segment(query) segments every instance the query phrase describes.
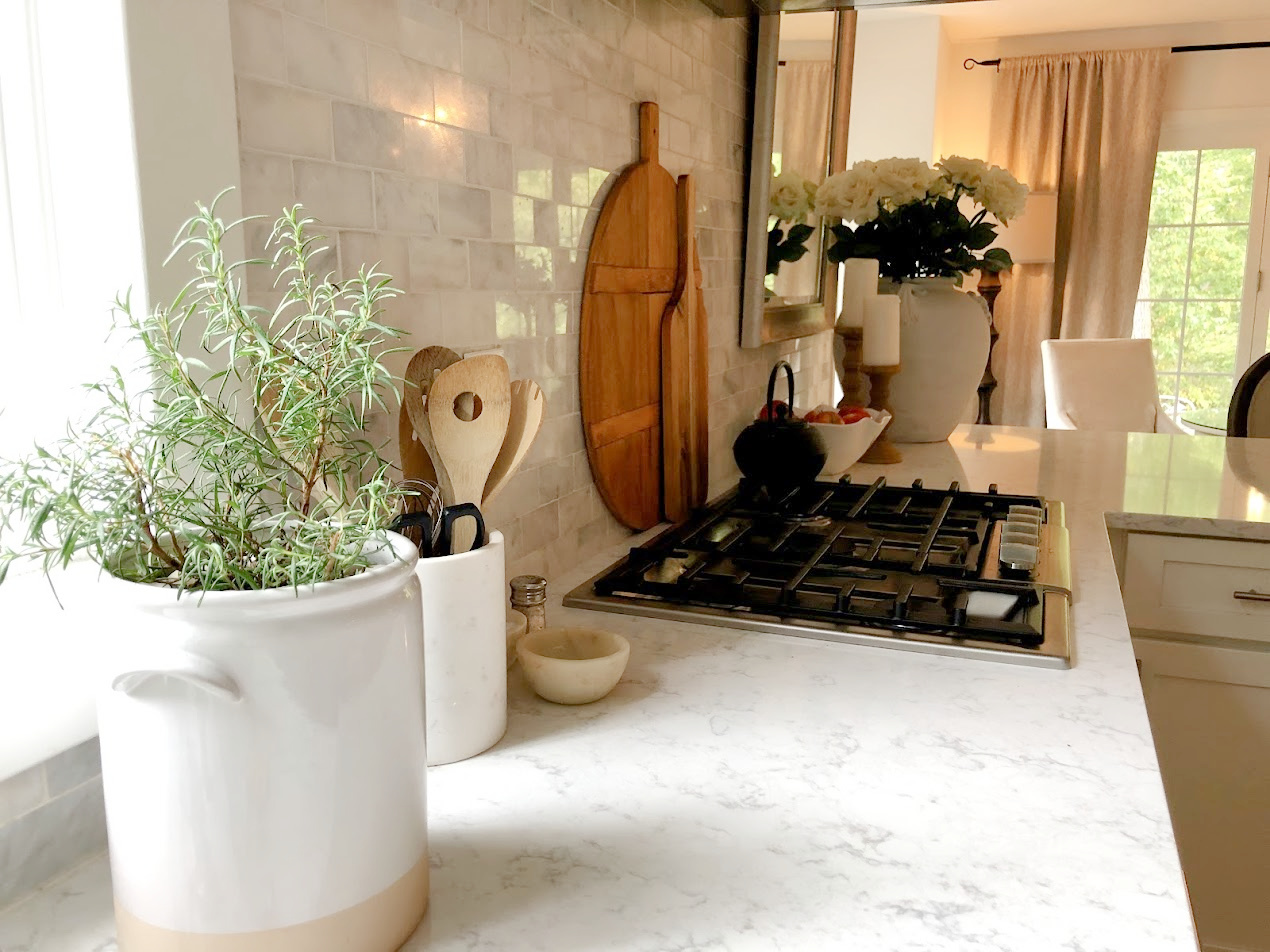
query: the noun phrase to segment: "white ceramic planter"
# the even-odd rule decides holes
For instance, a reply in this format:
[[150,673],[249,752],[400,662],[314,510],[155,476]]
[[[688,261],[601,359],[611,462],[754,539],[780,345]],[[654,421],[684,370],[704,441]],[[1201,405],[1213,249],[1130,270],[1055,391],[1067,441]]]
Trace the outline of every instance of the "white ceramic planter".
[[961,421],[981,381],[988,354],[989,328],[987,307],[981,296],[960,292],[952,278],[907,279],[899,288],[901,307],[901,371],[891,379],[891,404],[894,416],[888,435],[893,442],[938,442],[946,439]]
[[171,590],[111,580],[102,618],[116,620],[109,646],[109,678],[99,698],[99,720],[112,873],[120,949],[129,952],[313,952],[396,950],[424,917],[428,893],[421,611],[419,586],[412,571],[418,554],[406,539],[392,534],[378,565],[355,577],[302,589],[175,595]]
[[427,691],[428,765],[439,765],[467,759],[493,746],[504,734],[507,723],[506,605],[507,597],[504,536],[495,530],[483,547],[456,555],[419,559],[415,571],[422,588]]

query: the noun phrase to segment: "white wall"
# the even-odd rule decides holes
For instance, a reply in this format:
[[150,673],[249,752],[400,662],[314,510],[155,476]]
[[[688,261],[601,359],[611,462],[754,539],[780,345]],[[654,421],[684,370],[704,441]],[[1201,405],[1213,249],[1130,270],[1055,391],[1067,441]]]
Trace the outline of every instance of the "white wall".
[[847,161],[848,166],[859,160],[874,160],[893,156],[933,159],[942,61],[946,58],[944,32],[938,15],[898,17],[864,11],[858,17]]
[[[223,189],[239,186],[239,150],[228,0],[124,0],[131,84],[137,174],[141,204],[147,292],[152,302],[167,302],[178,293],[190,276],[185,259],[163,266],[178,228],[194,213],[196,200],[209,204]],[[238,190],[225,197],[217,210],[227,222],[241,216],[242,200]],[[243,239],[236,233],[227,241],[226,250],[236,258],[242,257]]]
[[[961,64],[968,56],[977,59],[1098,49],[1117,49],[1270,40],[1270,19],[1227,23],[1166,25],[1157,27],[1026,36],[952,45],[939,81],[943,95],[936,120],[935,139],[938,153],[985,157],[988,149],[990,114],[996,71],[988,66],[966,71]],[[1166,116],[1196,110],[1270,107],[1270,49],[1176,54],[1171,59],[1165,96]]]

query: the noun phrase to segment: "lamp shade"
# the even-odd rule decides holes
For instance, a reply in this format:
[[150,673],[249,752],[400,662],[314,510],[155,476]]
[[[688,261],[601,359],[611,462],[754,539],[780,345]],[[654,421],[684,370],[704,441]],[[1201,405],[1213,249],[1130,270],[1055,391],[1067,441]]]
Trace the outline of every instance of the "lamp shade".
[[1029,264],[1054,263],[1055,255],[1058,196],[1056,192],[1030,192],[1027,196],[1024,212],[1008,224],[998,224],[998,236],[992,247],[1002,247],[1009,252],[1015,264]]
[[[998,247],[1007,250],[1015,264],[1054,263],[1055,253],[1058,195],[1054,192],[1028,192],[1024,211],[1007,225],[1000,222],[995,216],[988,214],[985,219],[997,226],[997,237],[990,247]],[[973,217],[977,210],[974,201],[968,196],[963,196],[958,205],[967,217]]]

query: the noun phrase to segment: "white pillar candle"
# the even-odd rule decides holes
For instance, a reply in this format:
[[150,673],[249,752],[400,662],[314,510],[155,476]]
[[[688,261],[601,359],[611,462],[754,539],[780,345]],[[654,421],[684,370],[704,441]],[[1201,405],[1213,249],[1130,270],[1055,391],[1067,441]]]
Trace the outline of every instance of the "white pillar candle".
[[863,350],[863,366],[894,366],[900,364],[900,301],[897,295],[877,295],[864,301]]
[[864,306],[867,299],[877,295],[879,272],[879,263],[877,259],[849,258],[843,262],[843,282],[841,311],[837,324],[838,329],[850,327],[862,327],[864,322]]

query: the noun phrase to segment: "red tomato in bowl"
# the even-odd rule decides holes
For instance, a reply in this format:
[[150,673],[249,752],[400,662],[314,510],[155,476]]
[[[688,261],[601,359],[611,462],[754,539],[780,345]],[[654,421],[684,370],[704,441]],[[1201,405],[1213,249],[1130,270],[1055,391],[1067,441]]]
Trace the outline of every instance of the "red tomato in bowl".
[[[775,415],[777,419],[788,419],[793,416],[788,405],[785,401],[779,400],[773,400],[770,406],[771,410]],[[762,421],[766,421],[770,419],[769,404],[764,404],[760,410],[757,418]]]
[[859,406],[844,406],[839,408],[838,415],[842,423],[847,424],[858,422],[869,417],[869,413],[867,409]]

